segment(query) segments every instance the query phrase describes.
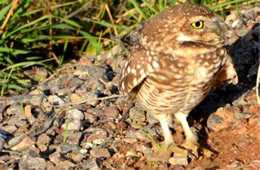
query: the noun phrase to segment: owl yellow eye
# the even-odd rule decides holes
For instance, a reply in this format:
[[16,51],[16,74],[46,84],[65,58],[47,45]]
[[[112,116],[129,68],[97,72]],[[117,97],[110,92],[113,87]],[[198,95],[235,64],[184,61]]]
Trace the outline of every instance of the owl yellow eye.
[[192,27],[196,29],[202,29],[204,25],[204,22],[202,21],[199,21],[192,23]]

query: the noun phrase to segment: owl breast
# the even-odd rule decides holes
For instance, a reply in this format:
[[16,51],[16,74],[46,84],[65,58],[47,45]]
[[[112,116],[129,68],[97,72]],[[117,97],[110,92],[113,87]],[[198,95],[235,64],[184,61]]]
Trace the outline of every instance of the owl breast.
[[[225,53],[226,53],[224,49],[218,49],[206,54],[201,54],[188,59],[184,57],[177,57],[169,56],[165,55],[161,56],[159,61],[156,61],[158,65],[158,69],[154,68],[153,64],[146,66],[155,69],[145,80],[141,85],[136,97],[137,99],[144,107],[148,112],[152,112],[155,114],[171,114],[179,112],[188,112],[200,103],[207,95],[213,86],[215,80],[225,61]],[[152,58],[150,63],[155,63],[154,59]]]

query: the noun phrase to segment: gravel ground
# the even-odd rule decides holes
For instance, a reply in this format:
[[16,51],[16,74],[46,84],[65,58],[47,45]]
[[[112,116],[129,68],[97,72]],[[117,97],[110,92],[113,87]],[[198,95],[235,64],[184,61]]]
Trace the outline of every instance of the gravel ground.
[[[154,148],[162,139],[161,130],[159,124],[137,105],[130,109],[128,117],[121,121],[122,115],[127,108],[119,94],[117,86],[119,81],[120,65],[122,57],[118,56],[111,56],[111,52],[105,52],[95,58],[101,59],[94,63],[92,59],[83,57],[78,61],[72,61],[57,71],[56,75],[49,75],[45,69],[39,68],[34,68],[25,72],[30,77],[35,78],[41,76],[42,83],[29,89],[23,95],[0,98],[0,159],[0,169],[89,169],[93,170],[104,169],[185,169],[260,169],[260,107],[257,103],[255,83],[257,71],[260,43],[259,45],[260,35],[260,7],[240,9],[239,16],[235,10],[227,17],[226,22],[231,30],[229,36],[229,46],[239,77],[239,82],[237,86],[226,85],[211,92],[201,104],[193,110],[189,117],[189,122],[198,133],[200,145],[216,153],[214,157],[209,158],[202,155],[197,159],[175,155],[170,159],[170,163],[162,162],[158,156],[154,154]],[[180,124],[174,122],[173,129],[173,136],[177,144],[183,143],[184,134]],[[117,46],[112,50],[115,54],[121,49]]]

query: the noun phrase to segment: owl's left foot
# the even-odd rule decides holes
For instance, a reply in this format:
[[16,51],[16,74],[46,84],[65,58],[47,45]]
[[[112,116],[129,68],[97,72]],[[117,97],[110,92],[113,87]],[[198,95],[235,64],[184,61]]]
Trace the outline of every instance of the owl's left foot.
[[211,158],[215,156],[215,153],[211,151],[210,150],[200,146],[197,142],[194,142],[187,140],[181,145],[188,150],[189,150],[189,156],[192,157],[197,158],[202,155],[203,156],[208,157],[206,158]]
[[188,150],[176,145],[174,142],[170,144],[166,144],[165,142],[162,142],[160,147],[155,149],[155,151],[156,157],[161,158],[157,160],[162,160],[167,162],[172,155],[172,154],[176,155],[174,154],[182,155],[184,157],[188,157]]
[[195,143],[197,142],[191,142],[193,141],[186,140],[182,145],[182,147],[186,148],[189,152],[189,156],[192,157],[198,158],[199,156],[199,144]]

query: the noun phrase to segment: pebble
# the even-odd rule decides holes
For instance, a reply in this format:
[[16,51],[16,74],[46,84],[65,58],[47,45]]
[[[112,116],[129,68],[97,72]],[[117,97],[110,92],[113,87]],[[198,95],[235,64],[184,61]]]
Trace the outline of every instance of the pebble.
[[150,142],[151,141],[143,131],[139,129],[139,131],[138,129],[135,133],[136,138],[139,140],[146,142]]
[[81,137],[82,137],[82,132],[75,132],[71,134],[69,134],[69,136],[67,138],[66,143],[70,144],[79,145]]
[[250,114],[244,113],[233,113],[233,117],[235,120],[246,119],[250,118],[252,116]]
[[47,165],[45,160],[42,158],[35,152],[31,150],[29,150],[26,154],[22,156],[19,162],[19,169],[25,170],[26,169],[32,169],[43,170],[47,169]]
[[48,135],[44,133],[45,134],[41,134],[37,139],[37,142],[36,143],[41,152],[43,152],[47,150],[47,146],[48,146],[51,140],[51,139]]
[[93,129],[92,134],[87,137],[87,142],[90,142],[96,144],[102,144],[108,136],[107,132],[103,129],[95,128],[97,129]]
[[0,153],[4,147],[5,141],[1,136],[0,139]]
[[223,120],[223,118],[213,114],[211,114],[208,119],[207,122],[207,127],[211,130],[215,131],[216,132],[222,129],[223,129],[223,124],[222,126]]
[[98,158],[91,158],[89,159],[88,159],[80,164],[82,168],[82,169],[93,170],[101,170],[101,169],[98,164],[97,159]]
[[169,163],[173,165],[188,165],[188,162],[187,157],[180,156],[176,155],[177,156],[174,156],[169,159]]
[[81,162],[85,157],[86,159],[86,155],[79,153],[71,152],[73,153],[69,153],[68,155],[72,160],[76,162]]
[[1,124],[0,126],[0,130],[2,134],[2,131],[8,132],[10,134],[14,134],[17,129],[18,128],[14,125],[10,124]]
[[55,106],[64,104],[66,102],[62,101],[64,100],[62,99],[56,95],[52,95],[48,96],[48,99],[52,104],[53,105]]
[[98,147],[93,148],[90,152],[90,155],[94,157],[94,158],[98,158],[105,157],[106,158],[111,156],[108,150],[109,149]]
[[71,152],[76,152],[80,153],[80,149],[82,149],[77,145],[76,145],[65,143],[66,144],[62,144],[58,146],[57,151],[63,154],[65,154]]
[[71,109],[73,110],[68,110],[66,113],[66,118],[68,118],[74,120],[83,120],[84,119],[84,115],[80,110],[76,109]]
[[108,119],[114,119],[118,118],[119,112],[120,111],[116,108],[118,107],[112,106],[108,107],[106,107],[103,109],[104,113]]
[[145,121],[146,119],[145,113],[142,107],[140,106],[136,106],[132,108],[131,108],[129,112],[129,116],[131,120],[132,118],[132,120],[138,122],[136,123],[141,123]]
[[30,148],[30,147],[34,147],[35,141],[35,139],[30,137],[26,136],[23,140],[16,145],[12,147],[11,146],[11,150],[18,151],[24,150]]
[[82,101],[82,97],[77,94],[73,93],[72,95],[71,93],[70,100],[72,103],[78,103]]
[[61,157],[61,154],[57,151],[49,155],[49,157],[50,161],[54,163],[56,165],[65,160]]
[[31,105],[26,105],[24,108],[24,115],[27,120],[28,120],[31,125],[35,123],[36,120],[32,114],[31,109],[32,111]]
[[67,123],[65,122],[62,126],[63,129],[66,129],[70,131],[76,131],[80,130],[80,129],[82,125],[82,121],[74,119],[75,120],[71,120],[69,121],[69,125],[67,128]]
[[56,163],[55,169],[59,169],[57,170],[62,169],[68,169],[66,170],[75,169],[73,168],[77,166],[73,163],[67,160],[63,160],[65,161],[62,161],[57,164]]

